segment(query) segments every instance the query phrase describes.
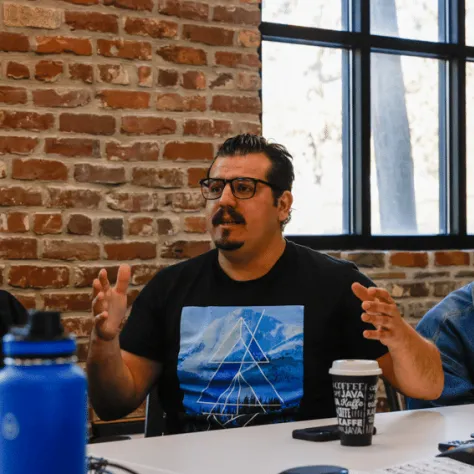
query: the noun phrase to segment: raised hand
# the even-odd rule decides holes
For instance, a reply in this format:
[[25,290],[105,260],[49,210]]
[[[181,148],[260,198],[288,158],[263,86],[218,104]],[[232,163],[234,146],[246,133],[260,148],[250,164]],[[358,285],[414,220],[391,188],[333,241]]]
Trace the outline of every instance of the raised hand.
[[92,307],[95,329],[97,336],[104,340],[110,341],[115,338],[119,334],[121,326],[126,314],[127,306],[127,291],[131,276],[131,270],[129,265],[124,264],[119,267],[115,288],[111,286],[105,269],[100,270],[98,277],[93,283],[93,298]]
[[410,325],[404,321],[398,308],[395,302],[390,295],[387,290],[374,287],[367,288],[359,283],[352,284],[352,291],[362,302],[362,308],[365,312],[361,316],[362,320],[375,326],[376,330],[367,330],[362,334],[368,339],[375,339],[389,347],[394,347],[403,345],[407,343],[407,338],[411,335],[413,331]]

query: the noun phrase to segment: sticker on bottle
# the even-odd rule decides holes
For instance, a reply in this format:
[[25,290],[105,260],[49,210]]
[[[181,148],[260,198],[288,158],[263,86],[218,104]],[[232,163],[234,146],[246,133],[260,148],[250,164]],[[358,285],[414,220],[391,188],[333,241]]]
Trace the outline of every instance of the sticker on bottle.
[[3,418],[1,426],[1,430],[3,437],[7,440],[13,440],[17,438],[20,430],[18,422],[14,414],[12,413],[7,413]]

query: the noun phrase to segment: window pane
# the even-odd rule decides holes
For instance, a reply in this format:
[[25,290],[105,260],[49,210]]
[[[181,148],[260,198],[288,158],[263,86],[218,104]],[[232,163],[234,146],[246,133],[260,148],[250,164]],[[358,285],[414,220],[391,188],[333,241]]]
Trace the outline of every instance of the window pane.
[[474,135],[472,132],[474,129],[474,63],[466,63],[466,70],[466,122],[467,150],[466,148],[467,170],[466,172],[467,176],[467,230],[469,234],[474,234]]
[[396,235],[439,234],[439,142],[438,75],[439,61],[432,59],[373,53],[371,59],[372,168],[371,179],[371,188],[372,230],[373,234]]
[[378,35],[430,41],[439,41],[438,15],[438,0],[371,0],[371,32]]
[[278,23],[309,27],[315,27],[340,30],[342,28],[341,13],[341,5],[343,0],[262,0],[262,20],[266,22]]
[[338,49],[267,42],[262,42],[262,67],[263,133],[266,138],[272,139],[286,146],[294,157],[295,181],[293,191],[294,199],[292,219],[284,231],[287,235],[316,234],[338,234],[342,232],[342,82],[341,75],[342,51]]
[[474,0],[465,0],[465,6],[466,22],[465,26],[466,32],[466,45],[474,45]]

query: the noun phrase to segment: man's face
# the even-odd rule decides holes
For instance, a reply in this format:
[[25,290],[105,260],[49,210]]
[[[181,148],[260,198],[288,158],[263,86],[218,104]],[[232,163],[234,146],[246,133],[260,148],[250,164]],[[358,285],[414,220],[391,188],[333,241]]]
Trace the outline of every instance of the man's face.
[[[239,199],[233,195],[230,183],[227,183],[220,198],[213,200],[208,200],[206,204],[207,224],[209,232],[217,248],[226,251],[234,251],[239,249],[264,248],[265,244],[275,237],[275,233],[281,234],[280,222],[286,218],[288,214],[279,204],[275,206],[272,190],[269,186],[262,183],[257,183],[255,195],[248,199]],[[266,181],[271,162],[267,156],[261,153],[255,153],[242,156],[220,157],[215,161],[210,171],[209,178],[230,179],[240,177],[254,178]]]

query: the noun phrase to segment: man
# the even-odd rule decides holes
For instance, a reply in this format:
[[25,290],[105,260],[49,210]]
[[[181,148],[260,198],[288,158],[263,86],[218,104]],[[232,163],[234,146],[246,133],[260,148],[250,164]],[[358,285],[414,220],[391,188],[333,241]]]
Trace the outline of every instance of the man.
[[[88,361],[88,371],[91,401],[98,415],[106,420],[122,417],[136,408],[157,381],[159,397],[166,416],[166,431],[172,433],[300,419],[329,417],[335,415],[329,369],[333,360],[344,358],[364,358],[377,359],[387,379],[405,393],[422,398],[435,398],[441,394],[443,379],[438,350],[402,320],[392,299],[385,290],[366,289],[373,284],[350,263],[334,259],[285,240],[281,231],[289,219],[293,199],[291,192],[294,175],[291,156],[284,147],[253,135],[240,135],[227,140],[221,147],[202,184],[209,231],[216,248],[205,254],[162,270],[145,287],[135,302],[126,325],[120,335],[120,328],[126,312],[126,292],[130,278],[130,268],[124,264],[120,267],[115,288],[111,288],[104,269],[94,283],[93,311],[95,318]],[[372,323],[377,329],[372,331],[367,323]],[[362,323],[360,299],[363,303]]]
[[436,345],[441,353],[445,382],[444,388],[440,397],[433,401],[408,399],[408,408],[422,408],[451,405],[467,404],[474,403],[474,336],[473,332],[474,324],[474,283],[471,283],[451,293],[424,316],[417,326],[417,331]]

